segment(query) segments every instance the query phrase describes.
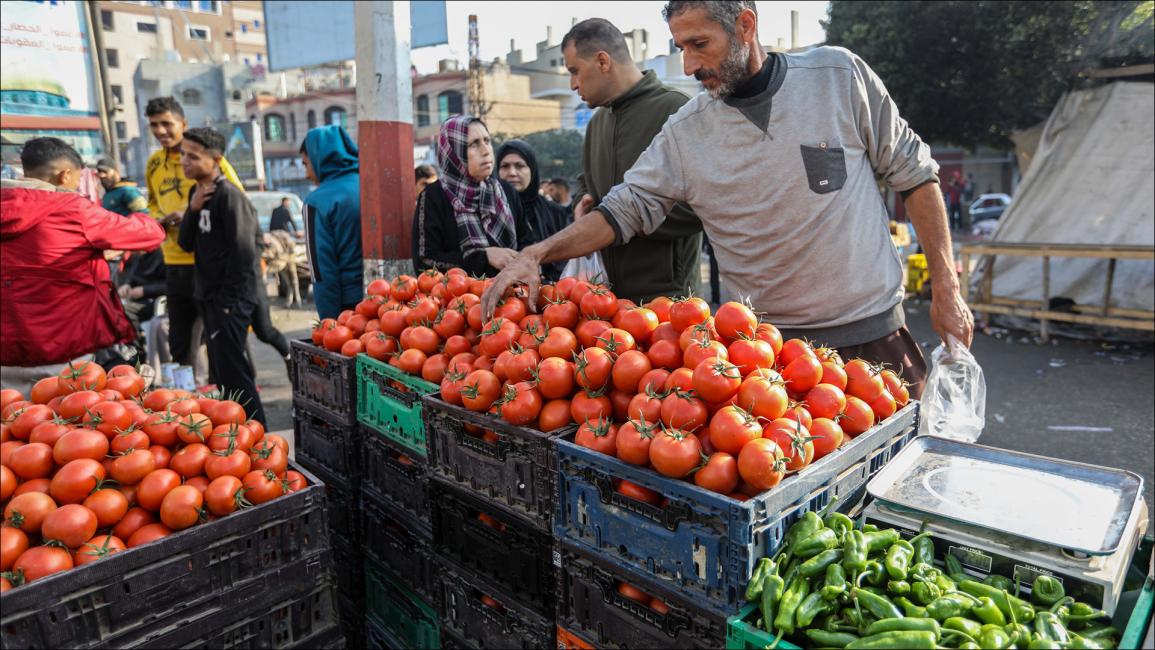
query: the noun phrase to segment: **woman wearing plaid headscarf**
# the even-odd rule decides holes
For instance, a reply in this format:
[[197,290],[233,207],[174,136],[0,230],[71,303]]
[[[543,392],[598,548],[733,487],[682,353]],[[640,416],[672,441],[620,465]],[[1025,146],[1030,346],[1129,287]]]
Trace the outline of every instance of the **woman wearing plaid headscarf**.
[[452,267],[460,267],[472,275],[495,276],[515,255],[517,251],[537,240],[523,212],[518,193],[510,184],[492,176],[495,160],[488,129],[480,119],[462,114],[451,118],[442,125],[437,144],[438,163],[442,173],[438,181],[428,185],[418,198],[413,229],[413,261],[417,271],[434,268],[444,271]]

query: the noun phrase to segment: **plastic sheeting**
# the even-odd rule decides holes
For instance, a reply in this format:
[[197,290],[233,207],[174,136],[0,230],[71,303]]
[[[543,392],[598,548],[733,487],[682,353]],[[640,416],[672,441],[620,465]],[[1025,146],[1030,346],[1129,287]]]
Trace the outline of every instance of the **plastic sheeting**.
[[[1155,84],[1144,82],[1119,82],[1088,90],[1068,93],[1060,100],[1045,125],[1036,153],[1011,205],[991,238],[993,242],[1113,245],[1154,245],[1155,237]],[[1072,258],[1051,258],[1050,297],[1064,297],[1085,305],[1102,305],[1108,261]],[[992,295],[1021,300],[1042,300],[1042,258],[996,257]],[[1126,260],[1117,262],[1110,303],[1117,308],[1155,310],[1155,265],[1149,262]],[[974,288],[980,286],[981,274],[976,274]]]

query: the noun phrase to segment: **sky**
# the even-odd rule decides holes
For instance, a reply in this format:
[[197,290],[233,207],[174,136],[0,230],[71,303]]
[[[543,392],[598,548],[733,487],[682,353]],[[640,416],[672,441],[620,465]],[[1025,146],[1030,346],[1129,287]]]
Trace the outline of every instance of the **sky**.
[[[527,61],[535,57],[536,43],[546,39],[546,25],[553,26],[554,42],[559,42],[572,24],[572,20],[599,17],[612,21],[623,33],[639,27],[650,32],[650,56],[668,53],[669,31],[661,16],[663,1],[638,0],[610,2],[606,1],[578,2],[509,2],[505,1],[469,2],[449,0],[446,4],[449,44],[412,50],[411,59],[420,74],[436,72],[438,61],[446,58],[459,60],[463,65],[468,59],[468,14],[477,14],[481,60],[486,61],[505,57],[509,50],[509,40],[513,39]],[[765,45],[776,45],[780,37],[790,47],[790,10],[799,11],[799,46],[810,45],[824,41],[824,32],[818,21],[826,17],[828,1],[757,1],[760,41]]]

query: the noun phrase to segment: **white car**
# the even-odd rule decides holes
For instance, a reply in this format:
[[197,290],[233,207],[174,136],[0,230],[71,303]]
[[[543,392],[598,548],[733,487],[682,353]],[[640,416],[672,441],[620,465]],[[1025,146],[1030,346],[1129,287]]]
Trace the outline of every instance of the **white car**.
[[1013,200],[1009,195],[1000,193],[980,195],[969,207],[970,223],[976,224],[982,221],[993,220],[998,220]]

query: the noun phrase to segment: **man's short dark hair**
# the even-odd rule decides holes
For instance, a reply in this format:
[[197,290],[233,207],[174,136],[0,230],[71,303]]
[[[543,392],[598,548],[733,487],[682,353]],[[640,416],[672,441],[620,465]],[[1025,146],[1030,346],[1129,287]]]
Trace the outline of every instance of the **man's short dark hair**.
[[145,112],[148,117],[169,112],[181,118],[185,118],[185,114],[180,103],[171,96],[157,97],[149,100],[146,106]]
[[749,9],[757,15],[757,9],[754,0],[670,0],[663,9],[663,17],[668,23],[671,18],[679,15],[690,9],[698,8],[706,10],[710,19],[720,24],[728,35],[732,36],[736,33],[735,28],[737,18],[743,9]]
[[563,177],[557,177],[550,179],[550,183],[554,185],[559,186],[563,188],[568,192],[570,189],[570,185],[567,179]]
[[184,137],[186,140],[190,140],[199,144],[206,149],[223,155],[226,147],[226,141],[225,137],[215,130],[207,127],[192,128],[185,132]]
[[60,161],[64,161],[79,169],[84,166],[82,158],[73,147],[63,140],[53,137],[42,137],[29,140],[25,143],[21,151],[21,163],[26,176],[38,177],[51,172],[52,165]]
[[104,169],[115,171],[119,171],[119,167],[117,163],[113,160],[109,158],[102,158],[95,164],[95,169],[99,170]]
[[564,37],[561,44],[562,51],[572,43],[578,55],[584,59],[590,59],[600,51],[604,51],[614,60],[621,63],[625,63],[631,60],[625,38],[620,30],[609,21],[601,18],[590,18],[575,24]]
[[290,198],[286,196],[287,197],[282,197],[281,201],[282,203],[289,202],[290,200]]
[[415,169],[415,181],[420,181],[427,178],[433,178],[437,176],[437,170],[431,165],[423,164],[417,166]]

